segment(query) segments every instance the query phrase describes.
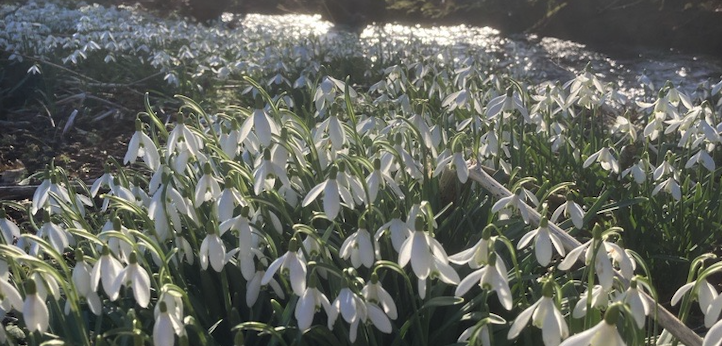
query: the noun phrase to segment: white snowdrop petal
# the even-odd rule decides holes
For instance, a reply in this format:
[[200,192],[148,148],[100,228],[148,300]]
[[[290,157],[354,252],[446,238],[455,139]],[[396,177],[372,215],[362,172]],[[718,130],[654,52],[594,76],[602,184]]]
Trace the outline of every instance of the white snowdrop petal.
[[704,338],[702,346],[719,346],[722,340],[722,320],[720,320],[711,327],[708,331]]
[[541,300],[540,300],[521,312],[514,321],[507,335],[507,339],[511,340],[517,337],[528,323],[530,318],[532,317],[532,313],[536,310]]
[[377,329],[382,332],[388,334],[392,332],[392,326],[388,316],[378,307],[369,303],[367,306],[368,317]]

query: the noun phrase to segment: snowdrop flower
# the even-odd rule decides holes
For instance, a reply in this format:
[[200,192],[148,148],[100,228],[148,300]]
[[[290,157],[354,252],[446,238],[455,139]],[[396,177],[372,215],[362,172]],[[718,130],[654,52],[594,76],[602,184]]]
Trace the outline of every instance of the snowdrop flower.
[[202,270],[207,270],[209,263],[215,272],[221,272],[226,263],[226,248],[222,239],[221,240],[222,231],[220,235],[214,228],[215,226],[209,223],[207,230],[207,234],[202,243],[199,252],[200,262]]
[[281,166],[271,159],[271,150],[267,149],[264,149],[263,156],[253,173],[254,181],[254,193],[257,195],[264,191],[268,191],[272,190],[275,184],[276,178],[280,179],[283,185],[287,186],[291,184],[286,172],[285,166]]
[[[635,264],[626,252],[622,248],[615,244],[603,240],[601,227],[597,225],[593,231],[593,238],[580,246],[568,252],[565,259],[557,266],[561,270],[569,270],[583,253],[586,265],[591,264],[592,258],[595,257],[594,269],[599,282],[607,291],[612,288],[614,276],[614,269],[612,264],[612,260],[619,265],[621,275],[628,279],[632,278]],[[597,249],[595,255],[593,249]]]
[[591,72],[588,65],[583,72],[579,74],[573,79],[564,84],[562,88],[569,88],[569,95],[567,100],[574,100],[576,104],[580,105],[586,108],[591,109],[598,105],[602,102],[601,98],[604,88],[596,76]]
[[521,249],[528,246],[532,239],[534,239],[534,246],[535,256],[540,265],[547,266],[551,260],[553,254],[552,249],[552,245],[556,252],[562,256],[566,254],[560,238],[549,230],[548,225],[548,220],[543,216],[538,228],[525,234],[519,241],[517,245],[517,249]]
[[340,187],[345,187],[352,195],[354,203],[360,205],[365,203],[369,205],[370,201],[366,201],[366,193],[360,179],[355,175],[347,172],[346,166],[349,165],[346,161],[341,161],[338,163],[339,171],[338,169],[337,181]]
[[115,301],[119,295],[121,286],[132,288],[134,297],[137,303],[143,308],[148,306],[150,299],[150,278],[146,270],[138,264],[137,254],[136,252],[132,252],[129,257],[129,264],[118,273],[109,290],[105,289],[111,301]]
[[[507,323],[502,317],[491,313],[490,312],[488,317],[482,319],[474,325],[464,330],[457,340],[460,343],[466,342],[468,344],[475,346],[479,345],[484,346],[492,346],[490,328],[489,324],[495,324],[502,325]],[[468,341],[471,339],[477,341],[472,344]]]
[[[342,81],[329,76],[325,76],[314,94],[314,101],[316,108],[319,113],[323,114],[327,109],[335,100],[337,95],[337,91],[340,90],[345,93],[346,88],[346,84]],[[349,88],[349,95],[352,99],[357,97],[357,93],[351,88]]]
[[708,331],[704,338],[702,346],[720,346],[722,343],[722,320],[720,320],[711,327]]
[[250,217],[250,207],[246,206],[242,207],[240,215],[225,221],[220,224],[219,229],[224,232],[230,229],[238,231],[239,245],[239,250],[238,254],[239,264],[242,274],[246,280],[250,280],[255,271],[255,264],[253,260],[255,253],[258,240],[253,233]]
[[168,308],[168,303],[165,301],[160,301],[157,306],[154,313],[155,315],[155,323],[153,329],[153,344],[157,346],[173,346],[175,343],[175,335],[181,336],[184,332],[182,320]]
[[135,240],[134,236],[130,234],[129,230],[121,224],[120,218],[116,216],[111,220],[106,221],[98,236],[99,239],[107,244],[110,249],[111,253],[122,261],[127,263],[128,258],[133,249],[133,244],[128,242],[125,238],[116,236],[111,232],[119,232],[131,240]]
[[230,122],[230,126],[227,122],[225,127],[224,125],[221,132],[219,136],[219,141],[222,151],[231,159],[235,159],[239,152],[240,148],[239,132],[240,126],[235,118]]
[[[91,276],[92,268],[88,263],[84,261],[84,256],[82,250],[76,248],[76,264],[72,272],[72,282],[79,296],[86,299],[92,313],[99,317],[102,313],[102,304],[97,292],[91,289]],[[68,299],[65,308],[65,313],[69,314],[70,303]]]
[[631,141],[635,142],[637,138],[637,131],[633,123],[627,118],[621,116],[617,116],[614,124],[611,129],[611,133],[619,133],[623,134],[623,138],[627,135]]
[[632,177],[637,184],[641,185],[645,181],[650,170],[650,164],[646,158],[641,158],[637,163],[626,169],[621,173],[621,177],[625,177],[631,173]]
[[506,310],[511,310],[513,303],[511,294],[511,290],[508,283],[507,275],[507,270],[502,260],[498,259],[496,253],[493,252],[489,254],[488,263],[465,277],[459,284],[455,292],[455,296],[462,296],[468,292],[474,283],[478,283],[482,289],[496,292],[499,301]]
[[348,260],[350,258],[352,264],[355,269],[362,265],[368,268],[372,268],[374,261],[374,250],[370,234],[365,228],[365,222],[362,218],[359,222],[359,229],[345,239],[339,250],[339,256],[344,259]]
[[650,118],[652,118],[645,127],[643,131],[643,135],[651,141],[656,140],[660,133],[663,133],[664,127],[664,120],[666,115],[662,112],[654,112]]
[[103,245],[100,259],[93,266],[91,273],[90,286],[91,290],[97,292],[98,284],[102,281],[103,288],[108,296],[110,294],[113,283],[117,277],[122,268],[121,263],[111,255],[110,249],[107,245]]
[[[434,279],[437,278],[450,285],[455,285],[459,284],[460,278],[454,269],[446,262],[439,258],[434,256],[430,265],[430,278]],[[421,299],[425,299],[428,278],[417,278],[417,285],[419,292],[419,296]]]
[[[43,216],[44,222],[38,231],[36,236],[47,239],[55,251],[59,253],[63,253],[64,249],[68,247],[72,238],[64,229],[50,220],[49,212],[43,211]],[[30,254],[37,255],[40,250],[39,246],[36,244],[32,244]]]
[[531,122],[528,112],[518,93],[514,91],[512,87],[506,89],[506,94],[497,97],[491,100],[487,105],[486,115],[488,119],[492,119],[505,112],[511,112],[517,109],[522,115],[527,123]]
[[101,187],[105,186],[110,190],[114,184],[115,179],[110,172],[110,168],[108,164],[104,164],[104,174],[100,177],[94,181],[90,189],[91,197],[95,197],[98,193]]
[[671,176],[660,183],[656,185],[652,192],[652,196],[657,195],[660,191],[664,191],[670,194],[676,201],[680,201],[682,196],[681,193],[681,189],[679,185],[675,179]]
[[338,297],[333,301],[333,306],[337,314],[340,313],[344,320],[351,325],[350,330],[349,338],[351,342],[355,342],[357,332],[357,328],[363,312],[362,310],[365,306],[365,305],[362,299],[348,288],[345,287],[340,290]]
[[211,164],[207,161],[203,167],[203,174],[197,183],[194,195],[194,207],[197,208],[204,202],[218,199],[221,195],[221,191],[219,183],[213,175]]
[[678,289],[673,296],[670,302],[673,307],[681,300],[683,296],[689,292],[692,292],[692,297],[698,300],[700,308],[703,312],[706,312],[719,295],[713,285],[708,282],[705,277],[700,280],[689,282]]
[[[258,269],[252,276],[250,280],[247,280],[246,291],[246,303],[249,308],[253,306],[259,297],[262,285],[261,283],[266,273],[266,271],[262,269]],[[285,299],[285,295],[279,283],[274,279],[272,278],[268,280],[268,284],[272,289],[277,296],[281,299]]]
[[103,204],[101,209],[103,212],[107,211],[110,204],[110,200],[109,196],[115,196],[132,204],[140,206],[141,204],[138,199],[131,190],[126,187],[121,185],[117,177],[116,177],[113,182],[110,186],[110,191],[106,195],[103,201]]
[[[203,148],[204,144],[203,140],[186,126],[184,122],[184,118],[180,116],[176,125],[169,135],[166,146],[167,150],[166,161],[172,164],[173,169],[177,172],[180,173],[184,172],[189,159],[197,157],[200,153],[200,149]],[[171,160],[171,156],[175,156],[173,160]]]
[[329,219],[333,220],[337,217],[341,207],[341,200],[350,205],[354,205],[354,200],[349,190],[345,187],[338,184],[337,179],[339,171],[338,166],[331,166],[328,179],[312,188],[308,193],[302,202],[302,206],[306,207],[312,202],[323,192],[323,209]]
[[240,142],[243,142],[247,137],[251,131],[253,129],[258,140],[263,147],[269,147],[272,141],[273,135],[277,135],[281,132],[279,126],[276,122],[265,110],[263,106],[263,101],[259,95],[256,99],[256,107],[251,115],[243,123],[240,128],[238,137]]
[[483,229],[481,239],[473,246],[456,254],[449,257],[449,261],[455,264],[460,265],[468,264],[471,269],[478,269],[488,263],[489,254],[494,250],[494,244],[497,238],[496,236],[492,237],[491,234],[491,229],[496,226],[490,225]]
[[123,164],[132,164],[136,162],[137,157],[142,157],[147,166],[153,171],[157,170],[160,165],[160,155],[157,147],[151,138],[147,135],[146,135],[142,129],[142,122],[138,119],[136,119],[135,126],[136,130],[131,139],[128,145],[128,150],[125,154]]
[[391,295],[381,285],[378,279],[378,275],[376,273],[372,273],[370,281],[362,288],[362,294],[367,302],[379,305],[390,319],[394,320],[398,317],[397,308]]
[[[92,203],[87,197],[80,195],[75,195],[76,203],[72,201],[69,193],[66,187],[58,183],[58,178],[56,174],[50,171],[50,177],[44,180],[34,193],[33,196],[31,208],[31,214],[35,215],[39,210],[44,209],[48,210],[52,214],[62,213],[63,209],[59,204],[62,203],[72,206],[76,205],[79,209],[80,214],[84,216],[84,205],[92,205]],[[56,196],[51,195],[52,191]]]
[[14,240],[20,237],[20,230],[18,226],[12,221],[7,218],[7,214],[3,208],[0,208],[0,232],[6,244],[13,244]]
[[457,172],[457,177],[462,184],[468,180],[469,174],[468,166],[467,165],[462,154],[461,144],[457,142],[454,148],[454,153],[443,158],[439,157],[440,159],[437,164],[436,168],[433,173],[434,178],[435,177],[441,174],[444,170],[449,169],[453,169]]
[[0,307],[2,311],[8,312],[14,309],[20,312],[24,311],[23,310],[23,301],[17,289],[11,284],[9,279],[4,278],[0,278],[0,296],[4,297],[0,301]]
[[671,176],[676,177],[678,174],[672,163],[674,160],[673,154],[669,152],[665,155],[665,160],[654,170],[653,175],[653,180],[658,181],[666,177]]
[[643,297],[638,287],[639,283],[635,276],[630,282],[629,288],[624,292],[614,299],[628,305],[637,326],[640,330],[644,328],[646,316],[650,315],[651,309],[649,303],[645,297]]
[[551,217],[551,222],[557,222],[557,221],[561,215],[571,219],[574,225],[578,229],[583,229],[583,222],[585,214],[581,206],[574,201],[572,195],[568,194],[566,197],[566,202],[560,205],[554,212]]
[[348,287],[342,288],[333,304],[334,309],[341,315],[346,322],[350,324],[349,340],[353,343],[356,339],[358,325],[362,322],[369,320],[380,331],[384,333],[391,333],[392,329],[391,323],[387,315],[377,306],[366,302],[357,294],[351,291]]
[[388,234],[391,240],[392,245],[395,250],[399,252],[403,243],[413,232],[406,222],[400,219],[401,218],[397,210],[392,211],[391,220],[386,223],[379,228],[374,235],[374,239],[376,243],[376,249],[379,249],[378,243],[380,239],[384,234]]
[[55,276],[43,271],[35,271],[30,275],[30,279],[34,280],[36,285],[38,295],[44,302],[49,295],[50,295],[57,300],[61,298],[60,286]]
[[333,308],[328,298],[315,287],[315,280],[312,279],[310,284],[299,298],[297,302],[294,315],[297,321],[299,330],[305,331],[310,328],[313,321],[314,314],[322,308],[323,308],[327,315],[328,319],[328,328],[332,329],[337,316],[338,312],[335,308]]
[[440,243],[429,234],[423,230],[425,222],[423,216],[418,216],[415,223],[416,229],[412,235],[405,240],[401,247],[398,260],[399,266],[403,268],[410,262],[413,270],[416,275],[420,280],[424,280],[431,274],[434,258],[438,259],[442,265],[448,266],[448,256]]
[[289,250],[283,255],[279,257],[271,263],[261,281],[261,285],[267,285],[279,269],[281,269],[281,274],[289,277],[293,292],[298,296],[300,296],[304,293],[306,286],[306,279],[307,271],[306,262],[301,252],[299,252],[297,241],[294,236],[289,243]]
[[494,213],[501,211],[503,209],[517,209],[527,225],[529,222],[529,212],[527,208],[530,208],[525,202],[528,198],[534,205],[538,205],[538,199],[533,194],[522,187],[519,187],[512,195],[499,199],[492,207],[491,211]]
[[542,330],[542,339],[545,346],[558,346],[562,340],[569,336],[569,330],[563,316],[557,307],[553,298],[554,288],[554,282],[550,280],[544,283],[543,290],[543,297],[538,301],[523,311],[519,314],[509,330],[507,338],[511,340],[517,337],[531,318],[532,324]]
[[626,346],[616,327],[620,306],[616,304],[614,304],[605,312],[604,319],[595,326],[585,331],[570,337],[560,344],[560,346]]
[[46,331],[49,325],[49,312],[43,298],[42,300],[37,291],[36,283],[33,279],[25,281],[25,290],[26,296],[22,308],[23,316],[26,325],[29,332],[37,331],[43,333]]
[[[581,318],[587,314],[587,305],[589,305],[595,309],[602,309],[606,307],[609,303],[608,295],[605,292],[604,288],[599,285],[595,285],[590,292],[589,290],[585,291],[580,297],[580,300],[576,304],[574,308],[572,313],[572,317],[577,318]],[[588,302],[591,298],[591,303]]]
[[381,155],[382,167],[388,167],[385,163],[389,160],[395,160],[399,154],[401,157],[401,162],[403,165],[404,171],[415,180],[422,180],[424,177],[423,169],[419,160],[415,159],[411,152],[408,151],[404,146],[405,141],[402,133],[399,132],[393,137],[394,149],[396,153],[386,151]]
[[222,224],[233,217],[233,212],[236,207],[240,205],[245,206],[247,203],[233,183],[231,177],[226,177],[223,190],[222,191],[220,197],[217,201],[217,210],[218,220],[222,220]]
[[389,173],[388,170],[381,170],[381,161],[377,157],[374,161],[374,169],[366,179],[366,184],[368,188],[368,199],[367,204],[375,203],[379,190],[383,187],[388,186],[400,199],[405,197],[398,184]]
[[328,133],[328,137],[331,143],[333,150],[338,151],[342,150],[344,145],[346,144],[346,140],[347,136],[344,128],[341,122],[336,115],[331,115],[318,125],[315,129],[314,141],[317,143],[321,141],[321,135],[324,133]]
[[604,170],[610,171],[614,173],[619,173],[619,165],[615,157],[611,153],[608,147],[604,147],[598,151],[588,157],[583,164],[583,168],[589,167],[593,162],[599,162]]
[[699,163],[704,167],[711,172],[715,171],[716,166],[714,160],[706,150],[702,149],[693,155],[692,155],[685,165],[686,170],[694,166]]

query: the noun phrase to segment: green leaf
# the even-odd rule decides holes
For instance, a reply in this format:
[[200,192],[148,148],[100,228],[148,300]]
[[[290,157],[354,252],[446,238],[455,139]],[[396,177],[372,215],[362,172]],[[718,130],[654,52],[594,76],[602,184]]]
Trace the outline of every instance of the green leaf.
[[446,306],[457,305],[463,303],[464,299],[460,297],[442,296],[432,298],[425,303],[421,308],[421,310],[430,308],[435,307],[441,307]]

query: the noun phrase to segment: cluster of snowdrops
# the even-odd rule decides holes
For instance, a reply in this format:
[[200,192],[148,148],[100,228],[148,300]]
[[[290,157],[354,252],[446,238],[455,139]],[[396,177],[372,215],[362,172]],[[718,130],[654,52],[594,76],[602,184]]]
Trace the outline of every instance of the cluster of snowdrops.
[[[708,205],[719,189],[722,81],[691,95],[667,83],[654,98],[631,103],[588,69],[565,83],[530,85],[505,77],[487,60],[444,61],[397,56],[396,63],[380,69],[380,78],[363,90],[348,81],[321,74],[321,67],[304,70],[293,83],[261,83],[242,77],[246,103],[211,112],[185,96],[172,123],[160,118],[150,102],[139,116],[123,162],[109,158],[105,173],[90,186],[69,179],[63,170],[50,164],[29,204],[1,201],[0,306],[8,321],[0,331],[1,342],[89,344],[296,344],[429,345],[452,344],[635,345],[673,340],[655,324],[655,289],[644,257],[624,247],[627,215],[639,219],[651,214],[691,216],[703,208],[712,222],[722,215]],[[704,346],[720,345],[722,299],[707,279],[721,269],[711,254],[689,259],[689,279],[672,298],[682,320],[692,311],[701,311],[707,331]],[[217,76],[275,74],[288,66],[277,64],[238,66]],[[491,172],[512,193],[502,196],[479,185],[477,170]],[[5,213],[26,213],[28,219],[19,226]],[[555,225],[579,240],[572,247]]]

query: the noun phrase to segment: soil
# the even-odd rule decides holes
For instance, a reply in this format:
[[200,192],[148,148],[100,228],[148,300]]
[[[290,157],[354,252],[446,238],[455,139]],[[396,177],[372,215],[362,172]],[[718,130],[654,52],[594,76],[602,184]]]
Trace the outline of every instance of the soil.
[[[54,125],[48,117],[43,115],[15,114],[6,116],[0,123],[0,185],[17,185],[24,179],[44,169],[47,164],[54,162],[56,166],[64,168],[72,178],[78,178],[85,181],[92,180],[103,174],[103,164],[111,156],[121,161],[127,149],[127,143],[134,130],[133,121],[117,120],[98,122],[78,122],[63,134],[63,127]],[[23,183],[33,184],[38,182],[32,179]]]

